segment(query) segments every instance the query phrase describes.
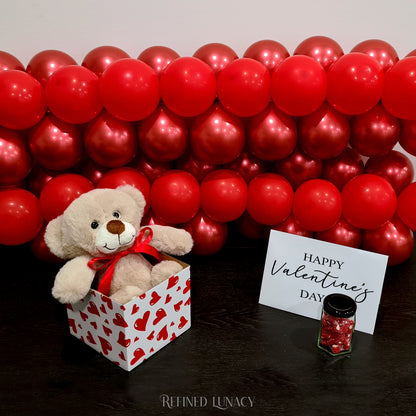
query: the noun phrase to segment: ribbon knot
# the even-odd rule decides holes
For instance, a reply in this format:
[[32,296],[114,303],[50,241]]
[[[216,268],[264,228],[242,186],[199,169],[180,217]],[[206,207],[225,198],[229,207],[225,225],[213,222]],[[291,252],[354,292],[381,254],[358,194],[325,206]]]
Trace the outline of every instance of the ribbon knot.
[[[122,258],[129,254],[141,254],[141,253],[150,255],[159,261],[160,259],[158,251],[153,247],[149,245],[153,237],[153,233],[152,228],[146,227],[141,230],[134,243],[131,247],[111,255],[102,257],[97,257],[92,259],[88,262],[88,266],[93,270],[97,271],[107,267],[107,268],[102,277],[98,286],[98,291],[107,296],[109,295],[111,284],[116,263]],[[147,237],[142,241],[144,235],[147,230],[148,234]]]

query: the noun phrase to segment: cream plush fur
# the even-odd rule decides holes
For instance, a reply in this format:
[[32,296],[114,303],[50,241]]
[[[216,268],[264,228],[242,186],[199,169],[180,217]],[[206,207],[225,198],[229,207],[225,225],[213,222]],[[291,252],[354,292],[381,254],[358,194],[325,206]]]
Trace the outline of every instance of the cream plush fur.
[[[141,229],[141,222],[146,202],[141,192],[127,184],[116,189],[96,189],[83,194],[71,203],[62,215],[49,222],[45,234],[45,241],[52,253],[61,258],[68,260],[57,274],[52,291],[53,296],[63,303],[75,303],[88,294],[96,273],[88,265],[89,260],[95,257],[100,257],[123,250],[132,246]],[[153,266],[140,254],[128,254],[116,263],[110,290],[110,297],[120,303],[125,303],[138,296],[182,269],[181,265],[176,261],[164,260]],[[160,252],[175,255],[184,255],[192,249],[193,243],[191,235],[187,231],[168,226],[152,225],[153,238],[150,244]]]

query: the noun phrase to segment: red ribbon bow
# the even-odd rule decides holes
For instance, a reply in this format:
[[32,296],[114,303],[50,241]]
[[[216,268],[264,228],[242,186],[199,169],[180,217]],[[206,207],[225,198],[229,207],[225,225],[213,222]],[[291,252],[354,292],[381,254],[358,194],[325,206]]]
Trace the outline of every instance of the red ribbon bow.
[[[150,255],[160,261],[159,253],[155,248],[149,245],[150,242],[153,236],[152,228],[146,227],[141,230],[132,247],[109,256],[92,258],[88,263],[88,266],[92,269],[96,271],[100,270],[106,267],[108,267],[101,279],[97,290],[107,296],[108,296],[115,266],[118,261],[123,257],[129,254],[138,254],[142,253]],[[148,236],[142,241],[145,231],[149,232]],[[98,266],[95,264],[100,262],[104,262],[104,264]]]

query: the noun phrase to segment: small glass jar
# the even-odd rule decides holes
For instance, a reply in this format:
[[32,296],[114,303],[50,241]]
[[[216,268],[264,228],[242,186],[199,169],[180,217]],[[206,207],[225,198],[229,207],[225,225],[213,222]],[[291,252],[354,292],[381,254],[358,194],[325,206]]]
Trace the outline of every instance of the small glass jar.
[[335,356],[342,354],[350,353],[352,348],[352,337],[355,326],[355,317],[357,306],[355,301],[347,295],[335,293],[329,295],[324,298],[321,319],[321,323],[318,340],[318,347]]

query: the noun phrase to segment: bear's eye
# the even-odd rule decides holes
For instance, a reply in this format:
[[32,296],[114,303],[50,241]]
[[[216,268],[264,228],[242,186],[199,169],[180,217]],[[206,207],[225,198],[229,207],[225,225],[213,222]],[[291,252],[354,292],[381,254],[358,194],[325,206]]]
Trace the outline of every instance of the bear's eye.
[[119,219],[121,215],[120,214],[118,211],[114,211],[112,215],[113,215],[114,218]]
[[92,221],[91,223],[91,227],[92,229],[96,229],[99,225],[100,224],[96,221]]

